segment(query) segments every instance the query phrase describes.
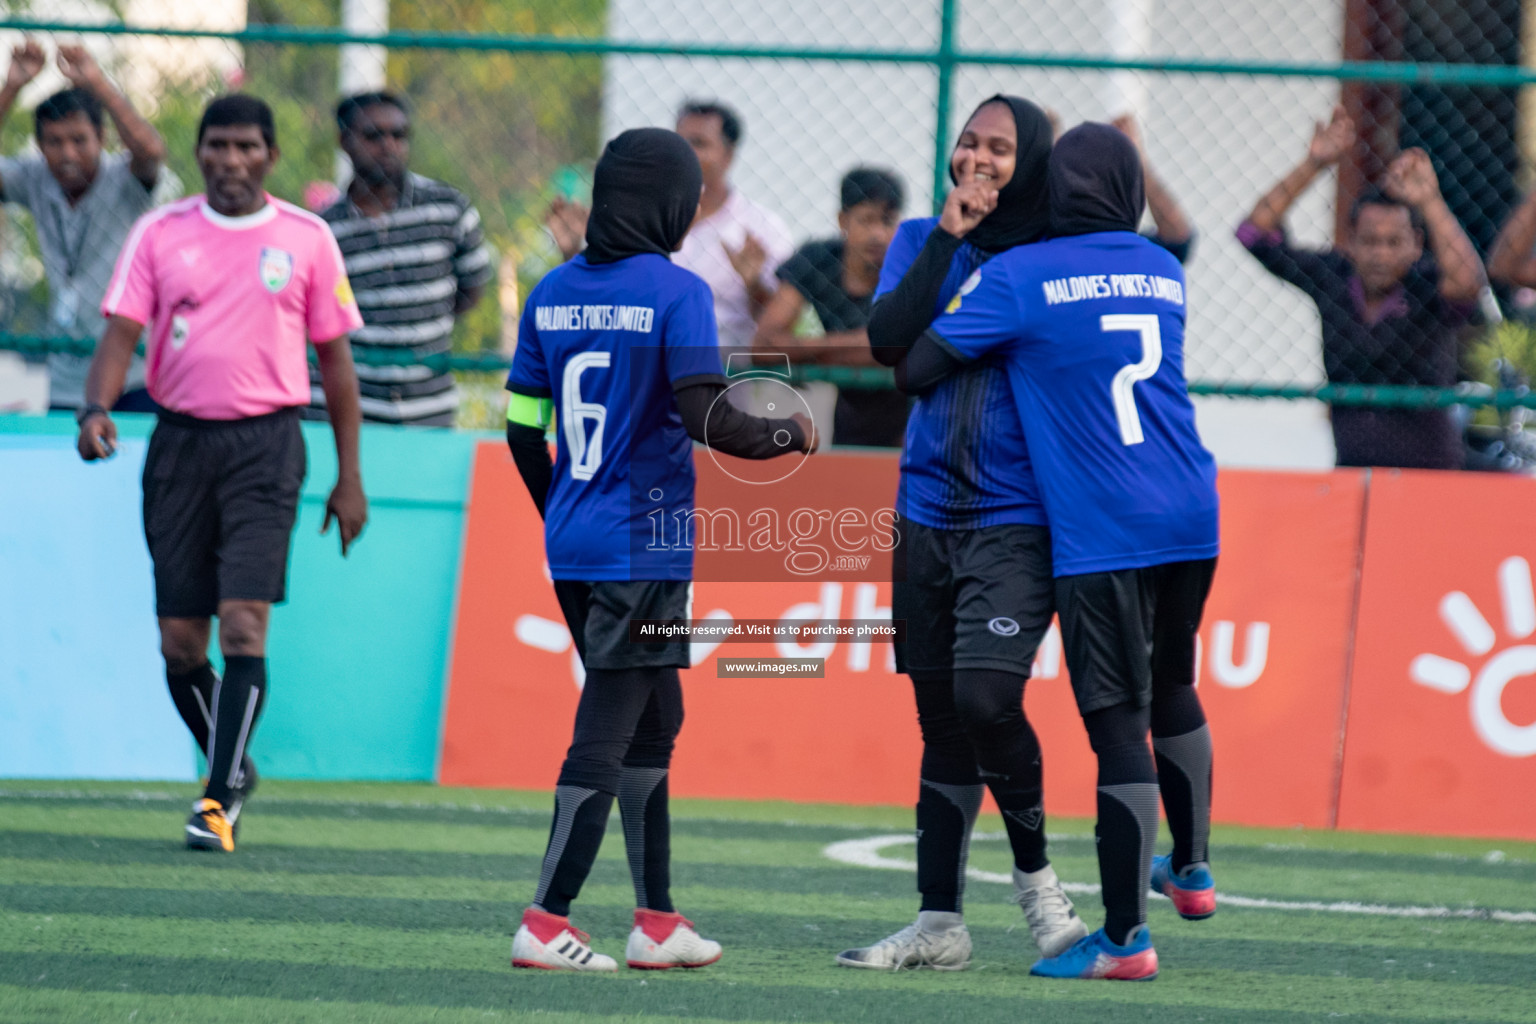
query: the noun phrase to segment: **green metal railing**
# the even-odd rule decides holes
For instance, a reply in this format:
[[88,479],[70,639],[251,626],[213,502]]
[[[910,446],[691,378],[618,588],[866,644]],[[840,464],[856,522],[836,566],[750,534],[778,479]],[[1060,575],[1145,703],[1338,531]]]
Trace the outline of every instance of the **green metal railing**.
[[[952,89],[956,69],[963,66],[1021,67],[1062,70],[1139,71],[1201,75],[1319,79],[1387,85],[1473,86],[1507,88],[1536,85],[1536,68],[1508,65],[1360,61],[1310,62],[1040,53],[1010,53],[962,49],[958,44],[958,0],[940,0],[938,43],[933,49],[897,49],[644,42],[573,36],[414,31],[352,32],[337,28],[258,25],[235,31],[114,24],[90,24],[0,16],[0,28],[27,32],[222,40],[242,44],[290,44],[302,46],[378,45],[394,49],[586,56],[612,55],[912,64],[933,66],[937,77],[934,129],[933,174],[935,213],[947,188]],[[1333,404],[1401,408],[1475,407],[1536,408],[1536,396],[1526,389],[1496,391],[1435,387],[1275,384],[1198,380],[1190,382],[1190,393],[1256,399],[1317,400]],[[802,367],[795,371],[801,380],[825,380],[849,388],[890,388],[891,372],[882,368]],[[0,332],[0,348],[26,353],[59,352],[91,353],[95,344],[88,340]],[[498,353],[435,356],[420,361],[429,366],[469,372],[505,372],[509,361]],[[370,353],[359,360],[379,365],[417,362],[407,353],[398,358]]]
[[[1253,399],[1316,400],[1335,405],[1417,409],[1463,406],[1504,410],[1518,407],[1536,408],[1536,393],[1528,388],[1497,390],[1474,386],[1440,387],[1329,384],[1303,385],[1195,380],[1188,383],[1190,394]],[[357,353],[357,361],[370,365],[426,365],[438,371],[505,374],[510,368],[510,359],[498,353],[444,354],[417,359],[408,352],[369,351]],[[851,390],[887,390],[893,387],[892,370],[878,367],[798,366],[792,370],[795,382],[825,381]],[[0,347],[34,355],[56,351],[89,356],[96,345],[92,340],[32,335],[9,335],[0,341]]]
[[19,31],[222,40],[243,44],[287,43],[307,46],[374,45],[405,49],[485,51],[535,54],[664,56],[922,64],[951,72],[961,65],[1026,67],[1069,70],[1142,71],[1211,75],[1267,76],[1328,79],[1376,84],[1484,86],[1502,88],[1536,85],[1536,67],[1450,63],[1350,61],[1314,62],[1038,53],[1014,53],[962,50],[954,43],[956,0],[943,0],[940,45],[934,50],[640,42],[569,36],[405,31],[354,33],[337,28],[258,25],[239,30],[183,29],[110,24],[93,25],[0,16],[0,28]]

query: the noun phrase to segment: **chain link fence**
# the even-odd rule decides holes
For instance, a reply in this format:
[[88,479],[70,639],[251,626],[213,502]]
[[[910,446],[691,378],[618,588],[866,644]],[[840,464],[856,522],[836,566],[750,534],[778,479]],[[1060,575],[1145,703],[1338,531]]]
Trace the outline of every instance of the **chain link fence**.
[[[465,384],[460,424],[494,424],[499,381],[493,372],[513,350],[519,298],[562,256],[545,222],[553,200],[585,201],[601,142],[624,127],[671,124],[685,99],[714,99],[739,110],[745,130],[731,169],[735,188],[784,219],[796,244],[837,235],[838,180],[855,165],[891,168],[907,185],[906,216],[927,215],[942,198],[948,153],[968,111],[992,92],[1020,93],[1047,108],[1064,124],[1134,115],[1148,164],[1196,235],[1187,268],[1190,317],[1186,369],[1194,391],[1374,404],[1526,404],[1523,336],[1480,345],[1471,336],[1497,307],[1464,318],[1448,377],[1418,371],[1413,357],[1382,348],[1348,373],[1323,363],[1325,317],[1358,318],[1368,334],[1382,297],[1314,298],[1265,269],[1236,234],[1262,197],[1306,158],[1316,125],[1341,103],[1356,131],[1336,161],[1300,192],[1283,217],[1291,244],[1320,250],[1349,240],[1352,202],[1388,179],[1392,159],[1411,146],[1427,150],[1447,205],[1481,258],[1519,203],[1533,142],[1525,40],[1536,28],[1522,0],[1078,0],[1054,4],[993,0],[930,0],[896,5],[863,0],[777,0],[763,5],[679,0],[71,0],[27,3],[0,3],[0,61],[28,34],[48,51],[49,69],[23,89],[0,134],[0,151],[20,155],[33,145],[32,106],[67,83],[52,63],[57,44],[80,41],[166,140],[169,166],[189,193],[201,185],[192,152],[198,114],[210,97],[237,88],[260,95],[275,107],[282,156],[268,189],[314,209],[335,197],[340,176],[334,108],[344,80],[401,91],[414,105],[411,169],[460,188],[477,207],[498,272],[484,299],[455,325],[452,349]],[[27,209],[6,205],[0,249],[0,348],[68,349],[50,315],[51,292]],[[1536,294],[1518,276],[1497,289],[1505,309],[1520,315],[1536,306]],[[850,387],[883,386],[884,372],[827,367],[820,373]],[[1485,381],[1500,393],[1445,390],[1459,381]]]

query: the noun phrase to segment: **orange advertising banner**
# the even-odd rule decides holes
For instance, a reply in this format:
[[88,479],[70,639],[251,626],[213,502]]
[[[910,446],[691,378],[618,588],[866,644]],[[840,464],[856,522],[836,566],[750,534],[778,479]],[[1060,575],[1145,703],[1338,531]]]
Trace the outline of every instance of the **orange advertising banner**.
[[1536,508],[1536,480],[1502,476],[1374,469],[1365,532],[1363,574],[1338,824],[1340,828],[1536,839],[1536,619],[1531,566],[1536,560],[1536,534],[1529,525],[1529,510]]
[[[1344,471],[1324,474],[1222,473],[1223,553],[1201,635],[1200,688],[1217,744],[1215,818],[1258,825],[1323,827],[1331,823],[1364,495],[1363,473]],[[673,790],[678,795],[845,803],[910,804],[916,797],[920,742],[910,684],[895,672],[890,644],[782,640],[713,648],[695,642],[695,668],[683,673],[687,712],[674,763]],[[541,525],[503,446],[486,441],[476,455],[440,771],[443,784],[552,788],[569,736],[582,675],[545,571]],[[871,620],[890,616],[889,555],[868,547],[873,562],[807,578],[739,583],[702,555],[693,612],[696,619]],[[1039,651],[1025,705],[1044,747],[1047,808],[1055,815],[1093,814],[1095,764],[1071,695],[1055,627]],[[867,522],[896,494],[895,456],[833,452],[810,459],[794,476],[800,504],[846,494]],[[721,656],[825,658],[823,678],[720,679],[714,662]],[[728,464],[698,456],[700,507],[720,508],[720,497],[741,489]]]

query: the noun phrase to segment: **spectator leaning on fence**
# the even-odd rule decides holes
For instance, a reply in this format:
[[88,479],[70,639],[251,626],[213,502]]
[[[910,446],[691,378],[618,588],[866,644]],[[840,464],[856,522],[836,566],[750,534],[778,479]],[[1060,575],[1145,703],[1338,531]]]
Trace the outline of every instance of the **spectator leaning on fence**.
[[[1284,236],[1283,219],[1287,210],[1325,168],[1340,161],[1355,142],[1355,127],[1341,107],[1335,107],[1329,124],[1318,124],[1304,160],[1262,198],[1238,231],[1239,240],[1272,274],[1302,289],[1315,301],[1321,317],[1324,367],[1329,382],[1341,384],[1452,386],[1457,380],[1459,351],[1456,330],[1475,315],[1477,295],[1485,285],[1483,266],[1465,233],[1444,200],[1429,156],[1419,148],[1405,151],[1390,164],[1380,189],[1368,189],[1351,206],[1349,239],[1343,247],[1319,252],[1294,248]],[[1461,439],[1447,411],[1333,407],[1331,417],[1338,465],[1460,469],[1465,461]],[[1433,259],[1423,255],[1426,234]]]
[[[847,173],[840,185],[839,237],[805,243],[776,270],[780,285],[764,311],[757,327],[755,346],[758,350],[788,353],[794,362],[849,366],[876,366],[865,329],[884,257],[897,226],[904,203],[904,187],[892,172],[862,166]],[[832,435],[837,444],[900,447],[906,424],[908,401],[900,392],[838,389]]]
[[[83,46],[59,45],[58,66],[73,87],[47,97],[34,111],[36,140],[41,154],[0,158],[0,199],[26,207],[34,219],[50,293],[48,332],[71,337],[98,339],[104,328],[99,309],[118,252],[135,220],[157,202],[174,194],[179,185],[164,164],[165,146],[160,135],[112,84]],[[90,356],[55,352],[48,356],[51,407],[73,410],[81,404]],[[0,100],[0,125],[5,121],[21,91],[47,64],[41,44],[30,38],[13,49]],[[126,411],[150,411],[154,408],[145,390],[143,361],[135,357],[129,369],[126,389],[116,408]],[[127,153],[103,153],[103,110],[112,118]]]
[[752,346],[756,323],[776,289],[775,272],[792,251],[791,234],[781,218],[744,196],[730,184],[729,175],[742,134],[740,118],[733,110],[717,102],[688,101],[680,110],[675,129],[689,142],[700,161],[704,183],[699,215],[672,261],[702,277],[712,290],[722,355],[748,350]]
[[[408,170],[411,124],[405,99],[389,92],[372,92],[347,97],[338,104],[339,144],[351,161],[355,173],[344,194],[320,214],[330,225],[343,254],[365,325],[352,335],[365,420],[387,423],[452,426],[459,399],[452,373],[418,364],[370,365],[370,354],[406,355],[413,360],[449,353],[455,318],[477,305],[494,273],[477,210],[458,189]],[[324,393],[318,378],[312,378],[313,408],[324,409]]]

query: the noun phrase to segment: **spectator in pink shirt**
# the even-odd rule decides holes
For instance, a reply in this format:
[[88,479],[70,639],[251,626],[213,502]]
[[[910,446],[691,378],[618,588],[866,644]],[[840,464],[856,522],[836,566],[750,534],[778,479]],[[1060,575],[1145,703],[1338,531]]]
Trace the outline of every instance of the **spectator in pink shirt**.
[[[266,194],[262,183],[279,157],[271,109],[260,99],[238,94],[213,100],[202,117],[195,150],[206,192],[141,216],[120,253],[101,308],[109,323],[91,366],[79,419],[78,451],[86,461],[109,457],[116,446],[116,429],[108,410],[121,393],[136,341],[149,324],[145,381],[160,410],[144,467],[144,526],[154,571],[162,652],[173,702],[209,760],[209,781],[185,828],[189,848],[231,851],[240,810],[256,779],[246,752],[267,691],[266,638],[271,604],[284,600],[288,549],[307,461],[298,412],[310,399],[305,340],[316,347],[331,415],[339,475],[327,503],[323,532],[337,519],[343,556],[361,531],[368,515],[358,459],[359,390],[346,335],[362,325],[337,244],[321,218]],[[225,668],[222,680],[207,662],[212,619],[216,613]]]

